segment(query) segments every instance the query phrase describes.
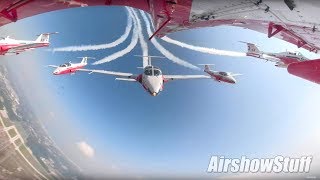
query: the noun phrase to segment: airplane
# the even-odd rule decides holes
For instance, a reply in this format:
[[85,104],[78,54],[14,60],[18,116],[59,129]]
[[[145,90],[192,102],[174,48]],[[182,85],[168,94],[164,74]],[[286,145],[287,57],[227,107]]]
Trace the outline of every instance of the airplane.
[[85,67],[87,64],[87,60],[90,59],[96,59],[92,57],[77,57],[82,59],[80,63],[71,63],[71,61],[67,63],[62,64],[58,66],[54,65],[47,65],[48,67],[52,67],[57,68],[53,71],[53,75],[71,74],[73,74],[78,70],[81,68]]
[[89,74],[94,73],[99,73],[103,74],[116,76],[115,80],[126,81],[136,82],[140,83],[145,90],[152,96],[157,96],[164,88],[164,83],[168,82],[172,80],[196,79],[209,79],[212,77],[205,75],[164,75],[161,70],[161,69],[151,64],[151,58],[163,58],[165,57],[153,56],[138,56],[141,57],[146,57],[148,58],[148,62],[146,66],[141,68],[144,70],[141,74],[134,74],[130,73],[118,72],[102,70],[82,69],[78,69],[78,71],[82,71],[89,72]]
[[220,81],[232,84],[235,84],[237,82],[235,78],[235,76],[243,75],[241,74],[234,74],[230,72],[216,71],[211,70],[209,66],[215,64],[197,64],[200,65],[204,65],[204,72],[205,72],[210,75],[211,78],[217,80],[215,81],[222,82]]
[[4,37],[0,39],[0,55],[12,55],[16,54],[17,55],[21,53],[22,52],[32,50],[36,48],[45,47],[49,46],[49,38],[50,34],[56,34],[59,32],[55,32],[53,33],[43,33],[39,35],[35,41],[18,40],[14,39],[13,39],[8,36],[4,38]]
[[255,57],[258,58],[263,59],[267,61],[271,61],[276,63],[275,65],[276,67],[287,68],[289,64],[294,63],[305,61],[309,60],[309,59],[305,57],[299,52],[290,52],[290,51],[275,53],[271,53],[260,51],[255,44],[250,43],[241,41],[239,42],[246,43],[247,45],[247,56]]

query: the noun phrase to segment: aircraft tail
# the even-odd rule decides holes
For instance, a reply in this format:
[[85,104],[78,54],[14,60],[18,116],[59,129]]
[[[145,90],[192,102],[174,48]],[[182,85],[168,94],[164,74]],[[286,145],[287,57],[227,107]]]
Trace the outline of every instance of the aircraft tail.
[[247,55],[254,55],[261,54],[261,52],[255,44],[241,41],[238,42],[246,43],[247,45]]
[[55,32],[51,33],[43,33],[39,35],[38,36],[36,40],[36,42],[41,43],[49,43],[50,35],[51,34],[56,34],[59,32]]
[[162,56],[149,56],[137,55],[133,55],[137,57],[142,57],[142,59],[143,61],[146,56],[148,58],[148,62],[147,65],[150,66],[151,66],[151,58],[166,58]]
[[87,60],[90,59],[96,59],[93,57],[79,57],[77,58],[82,58],[81,63],[86,65],[87,64]]
[[204,65],[204,72],[212,71],[211,70],[210,66],[215,65],[213,64],[197,64],[200,65]]
[[244,74],[235,73],[231,73],[231,76],[234,77],[243,75]]

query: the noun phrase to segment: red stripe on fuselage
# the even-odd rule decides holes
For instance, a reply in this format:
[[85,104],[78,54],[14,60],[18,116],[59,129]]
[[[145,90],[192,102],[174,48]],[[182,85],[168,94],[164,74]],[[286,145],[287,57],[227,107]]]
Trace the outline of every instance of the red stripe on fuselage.
[[[1,44],[0,42],[0,53],[1,55],[5,54],[12,48],[17,48],[17,47],[26,45],[28,44]],[[16,50],[18,51],[23,51],[27,49],[36,48],[49,46],[49,43],[36,43],[38,44],[34,44],[34,46],[31,46],[27,48],[21,49]]]
[[234,84],[235,82],[231,79],[229,77],[221,76],[222,75],[217,75],[209,71],[206,71],[211,77],[218,81],[221,81]]
[[54,73],[54,75],[58,75],[67,74],[73,73],[77,71],[77,69],[83,68],[85,66],[83,65],[81,66],[73,67],[69,68],[71,67],[64,69],[66,70],[59,71],[59,73]]

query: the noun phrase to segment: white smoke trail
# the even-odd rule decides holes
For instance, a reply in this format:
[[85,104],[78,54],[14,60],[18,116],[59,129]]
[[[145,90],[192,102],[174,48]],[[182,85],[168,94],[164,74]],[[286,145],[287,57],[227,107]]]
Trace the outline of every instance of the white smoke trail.
[[132,12],[130,11],[129,10],[129,16],[134,22],[133,26],[134,25],[132,37],[130,44],[124,49],[113,54],[104,58],[93,63],[92,64],[92,65],[96,65],[104,63],[109,62],[123,56],[133,50],[136,45],[138,41],[138,32],[137,21],[133,18],[135,18]]
[[114,47],[120,44],[125,41],[128,37],[132,28],[132,19],[129,15],[128,17],[127,24],[124,34],[118,38],[118,39],[113,42],[107,44],[89,45],[71,46],[56,48],[55,47],[52,51],[54,52],[61,51],[80,51],[97,50],[106,49]]
[[150,14],[146,14],[148,18],[149,22],[151,22],[150,25],[151,23],[152,30],[155,30],[154,25],[152,22],[153,21],[151,15]]
[[[130,10],[128,7],[128,11],[131,10],[134,15],[136,20],[137,20],[138,30],[138,34],[141,47],[143,55],[144,56],[148,56],[148,45],[143,34],[143,32],[141,22],[139,17],[135,10],[134,11],[131,7]],[[143,57],[143,67],[147,66],[148,64],[148,57]]]
[[[196,46],[188,44],[175,40],[172,39],[166,36],[165,36],[161,38],[161,39],[169,43],[177,45],[181,47],[190,49],[196,51],[210,54],[219,55],[229,56],[238,57],[246,56],[246,54],[241,52],[228,51],[224,50],[220,50],[213,48],[211,48]],[[151,20],[151,17],[148,13],[148,19]],[[152,25],[153,29],[154,29],[153,23]]]
[[181,47],[189,49],[200,52],[210,54],[219,55],[228,56],[237,57],[241,57],[246,56],[246,53],[230,51],[214,49],[215,48],[211,48],[196,46],[192,45],[181,42],[170,38],[166,36],[165,36],[161,38],[161,39],[169,43],[177,45]]
[[[155,38],[152,38],[151,41],[156,48],[166,57],[170,60],[177,64],[193,69],[200,70],[200,68],[189,63],[177,57],[170,52],[161,45],[159,43]],[[146,23],[148,35],[151,36],[152,34],[151,30],[150,23],[144,12],[140,11],[141,14],[143,18],[145,23]]]

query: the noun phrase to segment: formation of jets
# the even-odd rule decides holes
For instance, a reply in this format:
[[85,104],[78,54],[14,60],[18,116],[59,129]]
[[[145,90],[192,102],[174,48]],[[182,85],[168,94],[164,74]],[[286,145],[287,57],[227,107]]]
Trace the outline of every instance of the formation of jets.
[[[237,0],[220,1],[200,0],[184,1],[172,0],[162,1],[158,0],[148,1],[122,0],[96,0],[92,1],[86,0],[46,0],[42,1],[22,0],[14,1],[1,1],[1,7],[0,26],[17,21],[21,19],[43,13],[67,8],[93,6],[126,6],[138,9],[141,9],[150,14],[154,27],[154,32],[149,38],[149,40],[155,37],[162,37],[170,33],[188,29],[219,26],[221,25],[234,26],[252,30],[266,34],[268,38],[274,37],[278,38],[314,53],[319,53],[320,47],[320,31],[318,26],[319,22],[318,13],[320,5],[320,1],[298,1],[292,0],[276,1],[248,0],[241,3]],[[274,61],[277,67],[281,67],[286,68],[289,73],[307,80],[320,84],[320,58],[313,61],[306,60],[300,53],[295,52],[273,53],[266,53],[258,51],[248,53],[248,56],[254,56],[269,61]],[[8,47],[0,48],[1,54],[17,54],[26,49],[21,47],[22,50],[18,49],[14,49],[7,53]],[[28,51],[34,47],[30,47]]]
[[[143,58],[148,58],[148,62],[146,66],[141,68],[144,70],[139,74],[93,69],[84,69],[87,64],[87,59],[95,59],[92,57],[77,57],[83,59],[78,63],[71,63],[71,61],[60,65],[47,65],[54,68],[53,75],[73,74],[78,71],[90,72],[88,74],[97,73],[114,76],[116,76],[115,80],[137,82],[141,84],[142,86],[150,95],[155,96],[159,94],[164,88],[164,84],[173,80],[200,79],[213,79],[219,82],[223,82],[233,84],[237,83],[235,77],[242,74],[235,74],[230,72],[218,71],[214,71],[210,69],[210,64],[198,64],[200,65],[204,65],[204,71],[207,75],[167,75],[163,74],[160,68],[152,65],[151,62],[151,58],[163,58],[165,57],[153,56],[139,56]],[[262,59],[268,61],[276,62],[275,66],[279,67],[286,68],[291,64],[310,60],[298,52],[289,52],[289,51],[277,53],[271,53],[260,51],[256,45],[252,43],[242,42],[247,44],[247,51],[246,55],[249,56]],[[52,33],[44,33],[39,35],[35,41],[16,40],[9,37],[3,38],[0,41],[0,55],[18,54],[22,52],[42,47],[48,47],[50,34],[56,34],[57,32]]]
[[54,67],[56,68],[53,72],[54,75],[58,75],[70,73],[75,73],[76,71],[80,71],[89,72],[89,74],[96,73],[115,76],[115,80],[135,82],[139,82],[142,86],[150,95],[155,96],[159,94],[164,88],[164,84],[173,80],[199,79],[208,79],[212,78],[220,82],[235,83],[234,74],[228,72],[224,72],[212,71],[208,69],[208,65],[205,65],[205,70],[203,71],[210,75],[167,75],[163,74],[160,68],[152,65],[151,62],[151,58],[164,58],[157,56],[141,56],[142,58],[147,57],[148,59],[148,64],[144,67],[142,67],[143,71],[139,74],[135,74],[131,73],[110,71],[93,69],[82,69],[87,63],[87,59],[90,57],[84,57],[80,63],[76,64],[66,63],[59,66],[49,65],[49,67]]

